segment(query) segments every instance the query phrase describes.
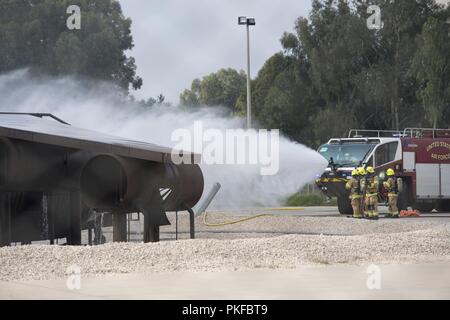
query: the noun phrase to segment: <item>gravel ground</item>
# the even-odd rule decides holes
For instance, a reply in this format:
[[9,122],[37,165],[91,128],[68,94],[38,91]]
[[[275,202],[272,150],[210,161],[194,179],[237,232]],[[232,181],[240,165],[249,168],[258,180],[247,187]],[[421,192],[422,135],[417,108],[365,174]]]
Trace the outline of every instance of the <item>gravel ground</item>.
[[[195,225],[196,239],[230,239],[263,238],[292,234],[309,235],[358,235],[380,233],[386,234],[412,231],[426,229],[441,226],[450,221],[450,218],[417,219],[413,218],[407,219],[382,219],[375,221],[350,219],[342,216],[334,217],[317,217],[294,215],[268,215],[239,223],[216,227],[205,226],[203,222],[203,216],[196,218]],[[232,212],[215,212],[207,216],[207,223],[214,224],[236,221],[249,216],[237,215]],[[161,240],[175,240],[175,215],[169,212],[168,217],[171,225],[161,227]],[[178,239],[189,239],[189,220],[187,214],[180,214],[178,220]],[[141,242],[142,238],[143,224],[133,221],[131,225],[131,240]],[[112,241],[112,228],[103,228],[108,243]],[[87,233],[84,238],[87,244]],[[254,212],[255,215],[264,212]]]
[[[450,222],[450,220],[437,218],[425,220],[425,219],[381,219],[377,221],[373,221],[362,219],[354,219],[341,216],[337,217],[312,217],[296,215],[292,216],[274,215],[269,215],[240,223],[217,227],[209,227],[204,225],[202,216],[196,219],[196,234],[198,238],[221,238],[221,239],[249,237],[266,237],[269,235],[296,234],[335,235],[358,235],[380,233],[386,234],[412,231],[432,228],[438,226],[442,226],[443,222]],[[208,223],[232,222],[247,216],[231,215],[227,213],[216,213],[208,215],[207,220]],[[189,230],[188,217],[185,215],[179,216],[179,230],[187,235]],[[172,224],[161,228],[161,232],[169,234],[175,232],[174,217],[170,215],[168,217]]]
[[[67,246],[32,245],[0,248],[0,280],[39,280],[66,277],[67,266],[77,265],[84,276],[137,272],[152,273],[183,271],[212,271],[264,269],[290,269],[309,264],[323,264],[408,263],[444,261],[450,261],[450,222],[438,220],[406,219],[373,221],[348,219],[343,217],[320,217],[270,216],[220,228],[214,228],[198,225],[197,230],[200,238],[193,240],[167,241],[145,244],[137,242],[123,243],[108,243],[104,245],[75,247]],[[173,237],[174,226],[163,227],[162,231],[167,236]],[[212,221],[229,220],[237,217],[214,215]],[[179,222],[180,230],[187,230],[187,221],[183,217]],[[214,229],[214,234],[207,231]]]

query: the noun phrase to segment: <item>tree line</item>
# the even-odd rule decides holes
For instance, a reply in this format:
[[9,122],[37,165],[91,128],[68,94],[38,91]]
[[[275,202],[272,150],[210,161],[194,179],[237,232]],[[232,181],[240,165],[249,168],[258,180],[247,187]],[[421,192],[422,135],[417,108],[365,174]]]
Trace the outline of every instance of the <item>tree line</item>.
[[[450,7],[445,8],[432,0],[376,0],[372,1],[356,0],[313,0],[309,18],[299,17],[295,23],[293,32],[285,32],[281,38],[282,50],[268,59],[251,83],[253,115],[261,127],[278,128],[292,139],[314,146],[324,142],[333,136],[342,136],[351,128],[378,129],[401,129],[407,127],[450,127],[450,25],[447,21],[450,17]],[[222,69],[201,79],[195,79],[190,89],[185,90],[180,96],[180,103],[188,107],[203,105],[213,106],[222,105],[228,108],[232,114],[245,115],[246,105],[245,73],[230,69]],[[369,29],[367,23],[371,4],[380,7],[382,26],[378,29]]]
[[[253,114],[259,126],[266,128],[278,128],[290,138],[314,147],[334,136],[342,136],[349,128],[382,129],[400,129],[406,127],[450,127],[450,7],[440,6],[433,0],[312,0],[312,8],[307,18],[299,16],[294,25],[293,32],[285,32],[281,38],[281,50],[269,58],[251,82]],[[26,67],[35,75],[73,75],[83,78],[112,82],[130,99],[135,100],[129,93],[130,88],[139,89],[144,81],[137,75],[135,60],[125,53],[134,46],[130,28],[131,20],[124,17],[119,1],[113,0],[0,0],[0,73]],[[229,115],[246,115],[246,72],[228,68],[219,70],[200,79],[193,80],[191,87],[180,94],[180,104],[186,108],[225,106],[229,111]],[[80,6],[82,26],[78,31],[67,27],[67,8],[72,5]],[[381,11],[381,29],[370,29],[367,25],[370,5],[377,5]],[[147,108],[156,105],[172,106],[162,94],[136,103]]]
[[[136,67],[134,58],[126,56],[126,51],[134,47],[130,29],[131,20],[124,17],[118,1],[106,0],[0,0],[0,72],[5,72],[21,68],[29,68],[33,75],[71,75],[112,82],[127,93],[130,87],[137,89],[142,86],[142,79],[136,75]],[[70,17],[66,10],[73,5],[79,6],[81,14],[81,26],[79,30],[70,29],[67,22]]]

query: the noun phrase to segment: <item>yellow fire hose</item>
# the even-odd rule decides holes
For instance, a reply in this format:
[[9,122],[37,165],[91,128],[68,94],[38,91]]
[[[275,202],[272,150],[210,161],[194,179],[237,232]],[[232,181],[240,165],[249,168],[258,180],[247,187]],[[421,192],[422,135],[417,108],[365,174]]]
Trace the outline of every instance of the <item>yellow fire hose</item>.
[[[217,227],[235,224],[247,221],[258,218],[263,217],[276,216],[273,214],[258,214],[248,217],[232,221],[225,222],[219,223],[208,223],[207,220],[207,216],[208,214],[206,210],[203,215],[203,223],[205,226],[212,227]],[[303,208],[284,207],[286,208],[270,208],[267,210],[277,211],[277,210],[281,211],[286,210],[304,210],[304,208]]]

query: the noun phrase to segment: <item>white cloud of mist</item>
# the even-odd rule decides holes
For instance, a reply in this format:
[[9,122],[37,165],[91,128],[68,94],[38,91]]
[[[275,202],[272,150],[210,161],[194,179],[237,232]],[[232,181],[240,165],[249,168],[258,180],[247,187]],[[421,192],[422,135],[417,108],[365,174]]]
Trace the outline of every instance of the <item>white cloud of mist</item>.
[[[243,127],[245,122],[243,118],[233,118],[222,116],[219,108],[204,108],[188,111],[173,107],[156,107],[149,109],[144,109],[119,97],[113,86],[107,83],[96,83],[78,80],[69,77],[57,78],[32,78],[25,69],[0,75],[0,110],[15,112],[49,112],[75,126],[124,137],[173,147],[175,142],[171,140],[171,133],[176,129],[183,128],[192,129],[195,121],[201,120],[204,128],[230,129]],[[209,191],[214,182],[221,182],[222,188],[211,205],[216,208],[235,208],[279,205],[283,199],[295,192],[306,183],[312,181],[327,165],[326,160],[312,149],[282,137],[280,138],[279,173],[273,176],[261,176],[257,165],[202,165],[205,181],[205,193]]]

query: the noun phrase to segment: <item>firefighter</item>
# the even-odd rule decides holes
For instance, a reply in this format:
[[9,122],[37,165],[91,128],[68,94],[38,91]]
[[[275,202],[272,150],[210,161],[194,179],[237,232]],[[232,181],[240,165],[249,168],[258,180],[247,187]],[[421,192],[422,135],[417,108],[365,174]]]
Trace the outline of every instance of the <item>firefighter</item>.
[[378,178],[375,174],[373,167],[369,166],[366,170],[367,174],[366,174],[365,195],[365,201],[367,212],[366,210],[365,214],[368,219],[372,219],[377,220],[378,218],[378,211],[377,207],[378,199],[378,191],[379,187]]
[[389,168],[386,173],[387,177],[388,177],[387,181],[383,182],[383,186],[385,187],[388,192],[388,213],[387,217],[393,218],[397,218],[399,217],[398,206],[397,208],[398,194],[399,190],[397,182],[395,178],[395,172],[393,169]]
[[358,219],[363,217],[362,214],[361,200],[362,196],[360,185],[360,180],[359,173],[357,169],[352,170],[352,178],[346,183],[345,188],[348,190],[350,190],[350,194],[349,198],[351,199],[351,203],[353,210],[353,218],[358,218]]
[[367,182],[366,175],[366,171],[364,167],[361,167],[357,168],[359,176],[360,186],[361,196],[360,200],[361,202],[360,206],[362,215],[365,216],[365,215],[367,211],[365,199],[366,188]]

